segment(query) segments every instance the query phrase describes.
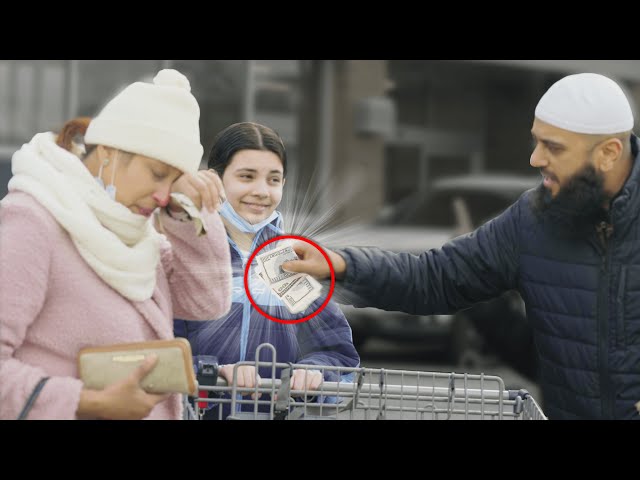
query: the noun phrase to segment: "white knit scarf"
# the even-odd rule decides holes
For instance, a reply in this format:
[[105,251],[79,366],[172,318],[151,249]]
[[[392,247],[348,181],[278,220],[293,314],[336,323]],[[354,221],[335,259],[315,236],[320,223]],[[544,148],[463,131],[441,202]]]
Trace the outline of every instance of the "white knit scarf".
[[69,234],[81,256],[100,278],[125,297],[133,301],[142,301],[151,298],[156,284],[157,267],[160,257],[160,235],[155,231],[150,219],[132,212],[123,205],[111,200],[79,158],[55,144],[56,137],[52,132],[36,134],[29,144],[25,144],[12,156],[12,168],[13,176],[8,185],[10,191],[19,190],[32,195],[46,208]]

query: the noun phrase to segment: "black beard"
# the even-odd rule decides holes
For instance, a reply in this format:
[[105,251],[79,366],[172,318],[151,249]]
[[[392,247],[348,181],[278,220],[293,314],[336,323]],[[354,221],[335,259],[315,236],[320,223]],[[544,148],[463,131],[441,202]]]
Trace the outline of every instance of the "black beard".
[[583,239],[594,233],[596,225],[603,221],[607,221],[608,214],[604,206],[610,199],[604,191],[604,177],[596,172],[595,168],[591,164],[575,174],[560,190],[556,196],[552,197],[550,190],[542,184],[534,191],[533,200],[533,210],[541,221],[550,225],[554,231],[564,238],[573,239]]

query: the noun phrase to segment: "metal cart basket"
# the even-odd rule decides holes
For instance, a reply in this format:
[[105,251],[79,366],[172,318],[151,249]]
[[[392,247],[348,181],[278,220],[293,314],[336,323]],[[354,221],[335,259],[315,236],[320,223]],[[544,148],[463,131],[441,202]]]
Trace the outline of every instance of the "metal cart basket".
[[[200,419],[206,409],[215,409],[217,419],[294,420],[324,420],[328,419],[349,420],[445,420],[456,419],[507,420],[546,420],[547,418],[532,396],[525,390],[506,390],[502,379],[496,376],[386,369],[382,368],[353,368],[254,361],[237,363],[234,369],[234,381],[229,385],[223,378],[217,378],[214,385],[199,385],[200,392],[197,399],[185,400],[185,418]],[[321,371],[325,379],[317,390],[291,390],[291,371],[298,370]],[[254,365],[256,369],[268,367],[272,378],[261,378],[253,388],[237,387],[237,368],[242,365]],[[275,349],[270,343],[258,346],[255,358],[260,358],[261,349],[270,349],[275,360]]]

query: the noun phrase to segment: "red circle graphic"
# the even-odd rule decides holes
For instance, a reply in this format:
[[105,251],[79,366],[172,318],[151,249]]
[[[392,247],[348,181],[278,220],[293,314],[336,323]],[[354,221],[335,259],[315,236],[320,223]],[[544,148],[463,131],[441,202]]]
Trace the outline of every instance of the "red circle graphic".
[[[285,324],[293,324],[305,322],[316,316],[324,310],[328,304],[334,291],[335,285],[335,272],[332,264],[326,252],[317,244],[311,240],[301,236],[289,235],[284,235],[275,237],[259,245],[251,255],[245,267],[244,276],[244,286],[246,294],[253,307],[262,315],[272,321]],[[305,242],[311,245],[319,251],[327,261],[330,269],[331,281],[329,292],[325,300],[318,310],[311,314],[299,319],[291,320],[285,320],[270,315],[263,311],[256,303],[251,295],[248,282],[248,276],[251,264],[258,253],[266,246],[279,240],[285,239],[293,239]]]

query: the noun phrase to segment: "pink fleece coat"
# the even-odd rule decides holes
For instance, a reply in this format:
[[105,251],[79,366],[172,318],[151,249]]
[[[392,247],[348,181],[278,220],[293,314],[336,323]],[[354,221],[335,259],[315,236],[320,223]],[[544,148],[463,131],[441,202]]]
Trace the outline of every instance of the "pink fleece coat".
[[[209,233],[197,238],[193,224],[172,219],[163,212],[160,219],[167,239],[162,246],[156,286],[152,298],[142,302],[129,301],[102,281],[81,257],[69,236],[43,206],[27,193],[11,192],[0,203],[0,419],[16,419],[34,387],[43,376],[50,376],[28,417],[32,419],[74,419],[83,385],[78,378],[77,353],[83,347],[120,343],[173,338],[173,317],[206,321],[218,318],[229,311],[231,298],[231,267],[225,230],[218,213],[204,213]],[[180,395],[172,395],[169,399],[157,405],[147,419],[180,419],[182,411]]]

